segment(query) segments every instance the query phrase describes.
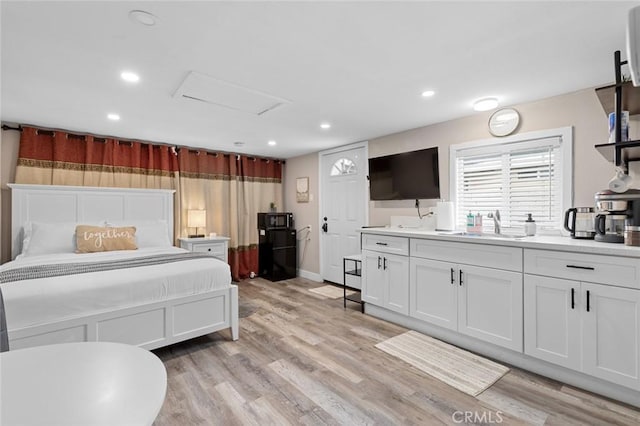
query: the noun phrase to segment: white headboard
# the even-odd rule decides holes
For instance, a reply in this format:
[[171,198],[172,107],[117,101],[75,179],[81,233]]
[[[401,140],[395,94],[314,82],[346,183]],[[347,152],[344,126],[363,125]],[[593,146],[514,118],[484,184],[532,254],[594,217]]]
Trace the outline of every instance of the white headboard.
[[116,221],[167,220],[170,241],[174,241],[173,234],[173,216],[174,190],[138,189],[97,187],[9,184],[12,192],[12,259],[22,252],[23,227],[26,222],[33,221],[52,223],[63,222],[92,222],[108,220]]

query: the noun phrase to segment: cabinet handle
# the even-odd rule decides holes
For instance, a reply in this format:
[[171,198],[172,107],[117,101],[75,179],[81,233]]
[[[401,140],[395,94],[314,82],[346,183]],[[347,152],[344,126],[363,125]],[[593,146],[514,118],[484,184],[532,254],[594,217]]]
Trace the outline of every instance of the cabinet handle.
[[586,292],[586,311],[589,312],[590,310],[590,292],[588,289]]
[[594,267],[590,267],[574,265],[566,265],[567,268],[581,269],[586,270],[595,270],[595,268]]
[[462,286],[463,284],[463,272],[460,268],[459,275],[459,285]]
[[571,288],[571,309],[575,309],[575,289],[573,288]]
[[455,280],[454,274],[455,274],[454,268],[451,268],[451,284],[454,284]]
[[385,257],[383,261],[383,269],[386,270],[387,268],[387,258]]
[[378,269],[382,268],[381,267],[381,258],[382,257],[378,256]]
[[376,245],[385,246],[386,246],[389,244],[381,242],[376,242]]

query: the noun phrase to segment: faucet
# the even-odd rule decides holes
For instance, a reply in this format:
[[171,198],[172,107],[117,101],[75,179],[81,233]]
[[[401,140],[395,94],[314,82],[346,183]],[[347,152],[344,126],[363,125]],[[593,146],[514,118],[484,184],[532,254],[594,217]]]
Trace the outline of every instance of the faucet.
[[501,234],[501,222],[500,213],[498,209],[495,212],[495,214],[490,212],[488,215],[488,217],[493,219],[494,225],[494,230],[495,234]]

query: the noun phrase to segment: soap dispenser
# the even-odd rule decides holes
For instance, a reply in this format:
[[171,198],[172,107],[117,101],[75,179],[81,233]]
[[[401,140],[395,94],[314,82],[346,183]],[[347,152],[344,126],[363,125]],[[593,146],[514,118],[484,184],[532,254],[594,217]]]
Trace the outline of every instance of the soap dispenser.
[[467,220],[466,224],[466,228],[467,232],[471,232],[474,230],[475,224],[475,216],[469,210],[469,213],[466,218]]
[[532,213],[528,213],[528,216],[525,222],[525,234],[528,236],[534,236],[536,233],[536,224],[532,217]]

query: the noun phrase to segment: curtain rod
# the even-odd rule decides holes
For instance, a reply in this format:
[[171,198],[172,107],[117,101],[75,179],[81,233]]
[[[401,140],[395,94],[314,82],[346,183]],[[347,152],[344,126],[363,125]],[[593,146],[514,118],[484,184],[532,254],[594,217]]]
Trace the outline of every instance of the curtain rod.
[[[254,161],[258,159],[269,161],[278,161],[285,165],[287,160],[268,157],[260,157],[224,151],[209,151],[203,148],[195,148],[186,146],[182,146],[175,144],[171,144],[159,142],[151,142],[119,137],[98,135],[86,133],[87,134],[79,134],[75,132],[60,129],[46,128],[27,124],[26,126],[34,128],[38,130],[47,131],[59,131],[70,134],[73,134],[77,136],[85,136],[90,135],[98,139],[105,139],[107,138],[116,140],[119,142],[139,142],[145,144],[158,145],[167,146],[176,150],[183,148],[187,148],[191,151],[203,151],[209,155],[216,155],[220,154],[225,155],[233,155],[238,156],[242,155]],[[13,130],[21,132],[23,131],[23,127],[20,123],[17,127],[13,127],[3,123],[1,127],[4,130]]]

